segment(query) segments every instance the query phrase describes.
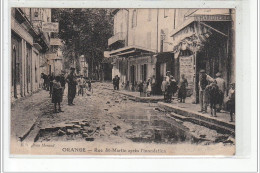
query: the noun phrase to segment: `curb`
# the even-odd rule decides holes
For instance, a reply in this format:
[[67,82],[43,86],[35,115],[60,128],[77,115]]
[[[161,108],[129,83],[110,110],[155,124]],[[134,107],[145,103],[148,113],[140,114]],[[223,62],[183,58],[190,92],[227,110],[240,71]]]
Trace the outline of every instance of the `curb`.
[[171,105],[164,103],[160,102],[159,101],[158,106],[172,112],[171,113],[170,116],[174,118],[179,119],[183,121],[187,121],[207,127],[218,131],[222,133],[226,133],[234,135],[235,133],[235,125],[231,123],[220,120],[213,117],[209,117],[199,113],[191,111],[185,110],[187,109],[176,107],[178,106]]

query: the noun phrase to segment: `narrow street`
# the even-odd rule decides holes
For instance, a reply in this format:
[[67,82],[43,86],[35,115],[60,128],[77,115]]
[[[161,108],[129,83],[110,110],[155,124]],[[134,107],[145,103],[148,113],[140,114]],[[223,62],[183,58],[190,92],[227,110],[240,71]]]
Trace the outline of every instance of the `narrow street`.
[[189,145],[203,144],[205,146],[218,144],[224,147],[233,148],[234,144],[228,135],[218,133],[214,130],[188,122],[182,122],[167,115],[168,113],[158,108],[157,103],[143,103],[132,101],[128,97],[115,92],[109,88],[111,85],[107,83],[93,83],[93,93],[88,91],[84,96],[76,96],[74,101],[75,105],[71,106],[67,105],[67,89],[63,97],[62,108],[63,112],[57,113],[53,113],[53,105],[47,91],[42,90],[30,97],[26,98],[21,102],[14,103],[12,107],[12,115],[16,112],[15,116],[12,116],[12,139],[18,141],[23,145],[36,146],[45,143],[63,142],[67,143],[75,141],[80,143],[93,142],[96,144],[108,143],[113,144],[127,144],[134,143],[138,144],[155,145],[165,144],[170,145],[182,144]]

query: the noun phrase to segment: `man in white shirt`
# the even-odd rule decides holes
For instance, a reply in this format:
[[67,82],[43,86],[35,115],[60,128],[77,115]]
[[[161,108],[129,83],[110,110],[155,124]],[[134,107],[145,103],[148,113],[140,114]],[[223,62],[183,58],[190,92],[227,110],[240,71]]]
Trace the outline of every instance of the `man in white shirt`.
[[222,77],[222,75],[219,71],[216,75],[216,79],[218,87],[220,91],[219,98],[219,103],[218,101],[219,107],[217,110],[219,112],[221,111],[223,103],[224,98],[224,94],[226,90],[226,85],[225,81]]

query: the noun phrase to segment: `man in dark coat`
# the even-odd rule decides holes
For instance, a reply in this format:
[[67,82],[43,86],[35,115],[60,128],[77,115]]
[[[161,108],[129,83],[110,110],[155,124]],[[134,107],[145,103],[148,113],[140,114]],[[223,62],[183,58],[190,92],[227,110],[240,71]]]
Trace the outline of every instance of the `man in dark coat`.
[[74,99],[76,94],[76,87],[77,83],[76,79],[77,81],[75,74],[74,75],[75,69],[76,68],[70,68],[70,73],[67,77],[66,80],[68,84],[68,105],[74,105],[73,102]]

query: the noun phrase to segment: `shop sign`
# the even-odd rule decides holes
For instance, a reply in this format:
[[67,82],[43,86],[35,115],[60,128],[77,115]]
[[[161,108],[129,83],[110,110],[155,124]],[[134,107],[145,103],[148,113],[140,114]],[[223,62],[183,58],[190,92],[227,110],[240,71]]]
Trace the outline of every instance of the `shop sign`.
[[195,15],[195,21],[231,21],[231,16],[229,15]]
[[42,25],[42,31],[45,32],[57,32],[55,33],[59,32],[59,23],[57,22],[43,22]]
[[180,64],[180,80],[183,73],[184,74],[186,79],[187,79],[189,86],[194,86],[194,77],[195,71],[194,73],[194,68],[193,63],[194,65],[193,59],[193,55],[188,57],[185,56],[181,56],[179,60]]

